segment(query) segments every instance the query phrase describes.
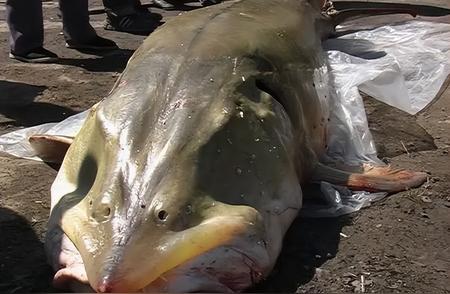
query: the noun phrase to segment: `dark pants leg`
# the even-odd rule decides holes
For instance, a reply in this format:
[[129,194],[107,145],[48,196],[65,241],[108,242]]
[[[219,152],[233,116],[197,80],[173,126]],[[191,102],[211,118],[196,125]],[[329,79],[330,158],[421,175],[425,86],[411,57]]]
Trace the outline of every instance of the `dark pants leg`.
[[137,13],[138,9],[140,8],[141,4],[139,0],[103,0],[103,4],[107,13],[111,13],[118,16],[131,15]]
[[63,29],[64,35],[66,40],[71,40],[80,43],[87,41],[95,37],[96,35],[95,29],[90,25],[89,20],[88,4],[88,0],[59,0],[59,7],[60,7],[63,25]]
[[43,24],[42,5],[41,0],[6,0],[6,20],[9,27],[10,33],[9,39],[11,52],[19,55],[28,53],[31,50],[42,46],[44,37]]

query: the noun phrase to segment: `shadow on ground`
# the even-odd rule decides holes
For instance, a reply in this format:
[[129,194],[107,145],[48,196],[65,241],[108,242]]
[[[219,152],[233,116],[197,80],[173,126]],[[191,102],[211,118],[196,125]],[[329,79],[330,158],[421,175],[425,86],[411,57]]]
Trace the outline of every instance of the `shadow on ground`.
[[0,230],[1,234],[0,241],[0,293],[18,293],[42,291],[47,291],[51,290],[49,286],[51,278],[51,269],[46,263],[43,245],[39,240],[33,229],[33,224],[30,224],[26,219],[9,209],[0,207]]
[[416,117],[379,101],[369,97],[365,94],[361,93],[363,98],[368,119],[369,127],[372,135],[374,139],[379,158],[390,158],[407,153],[437,149],[432,136],[421,126],[417,122]]
[[78,113],[69,108],[49,103],[41,102],[35,102],[27,106],[19,107],[4,107],[0,108],[0,114],[1,114],[10,119],[15,120],[12,122],[7,122],[15,126],[28,127],[51,122],[59,122],[72,115]]
[[351,217],[346,216],[335,218],[304,218],[298,217],[293,223],[285,236],[283,249],[278,259],[274,269],[268,278],[249,291],[250,292],[274,292],[295,293],[298,287],[310,281],[314,276],[315,270],[328,260],[335,257],[337,253],[340,240],[340,233],[343,227],[351,223]]
[[74,66],[79,67],[91,72],[122,72],[126,66],[129,59],[135,51],[127,49],[115,49],[117,50],[102,52],[97,52],[86,50],[77,50],[83,53],[100,56],[96,58],[88,58],[84,59],[76,58],[60,58],[57,64]]
[[5,80],[0,80],[0,111],[6,107],[15,106],[20,106],[27,105],[33,102],[36,97],[42,94],[41,93],[48,88],[44,86],[40,86],[32,85],[20,82]]

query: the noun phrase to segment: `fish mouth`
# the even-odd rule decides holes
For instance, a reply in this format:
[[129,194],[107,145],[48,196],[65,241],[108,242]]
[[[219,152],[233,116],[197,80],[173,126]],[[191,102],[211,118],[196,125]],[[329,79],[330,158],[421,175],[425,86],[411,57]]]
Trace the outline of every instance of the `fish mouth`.
[[[241,217],[223,217],[219,216],[207,220],[192,228],[179,232],[162,241],[146,259],[144,248],[134,248],[128,251],[124,248],[124,254],[121,262],[114,264],[106,264],[104,268],[95,274],[90,285],[98,292],[126,292],[139,291],[152,283],[160,277],[177,267],[215,248],[225,245],[238,236],[245,234],[251,224]],[[92,277],[88,268],[88,276]]]
[[[141,291],[150,285],[161,283],[161,279],[166,280],[176,280],[171,273],[176,269],[180,268],[208,252],[227,245],[254,230],[254,223],[243,217],[236,216],[232,217],[218,216],[206,220],[198,225],[182,232],[177,232],[176,238],[169,238],[147,256],[143,248],[134,248],[128,251],[126,247],[121,248],[123,255],[121,261],[115,263],[94,261],[85,256],[77,250],[77,254],[83,258],[84,264],[69,264],[57,272],[54,279],[54,286],[64,285],[76,290],[103,292],[136,292]],[[208,286],[207,290],[211,291],[216,288],[221,291],[225,290],[226,286],[218,287],[222,284],[217,282],[212,286]],[[112,260],[104,256],[103,260]],[[182,292],[190,292],[190,289],[186,289]],[[193,291],[200,291],[198,288]],[[85,288],[80,288],[81,284]]]
[[156,280],[141,290],[151,293],[159,292],[170,293],[232,293],[241,292],[260,281],[267,270],[263,266],[255,253],[250,251],[244,252],[238,248],[229,246],[221,246],[203,254],[165,273]]

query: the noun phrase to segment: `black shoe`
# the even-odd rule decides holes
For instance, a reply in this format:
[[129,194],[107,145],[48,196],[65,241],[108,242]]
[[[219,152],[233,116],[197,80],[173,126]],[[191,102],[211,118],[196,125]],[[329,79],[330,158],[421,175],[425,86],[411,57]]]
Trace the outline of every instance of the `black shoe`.
[[10,52],[9,55],[10,58],[29,63],[48,63],[55,62],[58,60],[58,56],[54,53],[42,47],[40,47],[32,50],[25,54],[17,54],[13,52]]
[[203,6],[208,6],[220,3],[223,1],[220,0],[199,0],[200,4]]
[[81,43],[76,42],[71,40],[67,40],[66,43],[66,47],[69,48],[74,49],[95,50],[111,50],[116,49],[118,48],[117,44],[113,41],[96,35],[94,38],[85,42]]
[[139,12],[131,15],[120,16],[113,14],[107,14],[106,22],[104,28],[108,30],[131,33],[144,33],[148,34],[155,30],[159,23],[159,21],[155,20],[150,12],[144,13]]
[[177,8],[172,4],[171,3],[164,1],[166,0],[153,0],[153,2],[154,6],[158,7],[164,10],[174,10]]

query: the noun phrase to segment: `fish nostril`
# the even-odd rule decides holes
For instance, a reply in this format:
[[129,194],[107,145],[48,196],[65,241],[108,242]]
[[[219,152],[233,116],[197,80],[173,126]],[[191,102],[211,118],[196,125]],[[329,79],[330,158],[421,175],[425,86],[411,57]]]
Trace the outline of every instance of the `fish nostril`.
[[91,216],[96,222],[100,223],[108,221],[110,218],[112,211],[109,205],[105,204],[100,204],[100,206],[92,210],[92,212]]
[[164,221],[166,220],[168,216],[168,212],[164,210],[160,210],[157,214],[157,216],[160,221]]

